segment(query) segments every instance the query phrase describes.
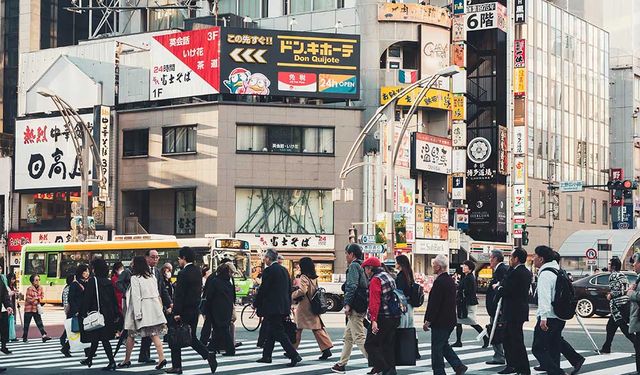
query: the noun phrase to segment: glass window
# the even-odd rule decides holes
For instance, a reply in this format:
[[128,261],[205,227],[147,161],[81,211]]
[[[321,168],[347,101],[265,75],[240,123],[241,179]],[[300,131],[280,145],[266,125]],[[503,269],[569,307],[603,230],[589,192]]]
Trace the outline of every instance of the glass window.
[[261,18],[261,0],[239,0],[238,5],[238,15],[243,18],[247,16],[253,19]]
[[260,152],[289,153],[326,154],[334,154],[335,137],[334,136],[334,128],[304,127],[292,126],[272,126],[250,125],[239,125],[237,128],[237,151]]
[[196,152],[196,137],[197,131],[195,125],[191,125],[187,126],[180,126],[163,128],[163,154],[182,153],[192,153]]
[[47,255],[48,262],[46,263],[48,264],[47,271],[47,277],[54,278],[58,277],[58,254],[56,253],[51,253]]
[[[68,231],[71,218],[71,206],[73,202],[80,202],[80,193],[77,189],[70,191],[66,191],[27,193],[20,194],[19,229],[25,231],[52,231],[61,230]],[[98,226],[104,225],[104,220],[99,220],[98,214],[96,209],[96,217]],[[89,199],[89,216],[94,212],[91,206],[93,200]],[[55,242],[64,242],[64,238],[57,239],[56,237]],[[89,191],[89,197],[93,195]]]
[[604,274],[606,275],[601,275],[597,276],[596,281],[596,285],[604,285],[609,286],[609,274]]
[[596,199],[591,199],[591,222],[592,224],[596,224],[597,220],[597,204]]
[[175,211],[175,232],[179,235],[191,235],[195,234],[196,228],[196,194],[195,190],[177,190],[175,197],[176,206]]
[[89,252],[63,252],[60,258],[60,275],[67,275],[74,272],[78,265],[83,263],[85,264],[89,264],[90,259],[83,259],[83,253],[88,257],[90,255]]
[[295,14],[299,13],[310,12],[312,9],[312,0],[290,0],[290,13],[288,14]]
[[609,213],[608,202],[606,201],[602,201],[602,210],[601,208],[602,216],[602,224],[607,225],[608,225],[609,219]]
[[267,127],[259,126],[243,126],[237,126],[237,150],[245,151],[266,152],[268,151],[267,146]]
[[237,14],[237,0],[223,0],[217,2],[218,4],[218,14],[226,14],[228,13]]
[[38,274],[45,274],[45,253],[28,253],[25,268],[25,275]]
[[335,9],[336,7],[336,0],[313,0],[313,10],[326,10]]
[[149,129],[137,129],[135,130],[123,130],[123,157],[146,156],[148,155],[149,133]]
[[541,218],[545,218],[547,209],[546,208],[546,192],[541,190],[540,192],[539,190],[539,217]]
[[302,128],[296,127],[289,127],[281,126],[283,127],[276,126],[278,127],[270,127],[268,131],[269,147],[271,152],[296,153],[301,152],[302,148],[301,139],[302,141],[301,132]]
[[579,222],[585,223],[585,198],[583,197],[579,197]]
[[568,221],[572,221],[573,214],[572,209],[572,197],[571,195],[567,195],[566,198],[566,220]]

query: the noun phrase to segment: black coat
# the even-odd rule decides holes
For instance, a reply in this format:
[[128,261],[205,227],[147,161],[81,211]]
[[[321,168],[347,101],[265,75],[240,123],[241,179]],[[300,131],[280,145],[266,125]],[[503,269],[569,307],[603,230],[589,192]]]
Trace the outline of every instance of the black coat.
[[254,302],[257,309],[258,316],[264,317],[272,315],[289,315],[291,306],[291,282],[288,271],[282,266],[275,262],[266,268],[263,273],[261,286],[259,288]]
[[0,277],[0,303],[6,308],[10,308],[10,306],[13,310],[13,305],[11,300],[9,296],[9,292],[6,285],[2,279]]
[[497,308],[497,299],[495,298],[497,293],[493,286],[498,283],[503,281],[508,271],[509,267],[504,263],[500,263],[496,268],[493,273],[492,278],[488,286],[486,294],[486,307],[487,311],[490,316],[494,316]]
[[434,328],[453,329],[456,325],[457,319],[455,294],[456,296],[456,288],[455,283],[449,274],[445,272],[436,277],[428,297],[427,310],[425,316],[425,322],[429,321]]
[[70,285],[68,298],[69,308],[69,315],[72,316],[79,314],[81,307],[83,298],[84,288],[86,286],[85,282],[81,281],[75,281]]
[[212,275],[207,280],[205,287],[206,308],[208,317],[214,326],[226,326],[230,324],[233,312],[236,295],[235,294],[235,289],[230,279]]
[[[103,328],[88,332],[84,331],[82,322],[80,323],[81,331],[81,341],[84,343],[103,340],[110,340],[114,338],[117,329],[116,320],[119,316],[117,303],[115,295],[115,290],[111,281],[109,278],[97,278],[98,291],[100,302],[100,307],[99,311],[104,317],[105,327]],[[98,306],[96,294],[96,290],[95,277],[91,277],[85,285],[85,289],[82,298],[80,309],[80,317],[85,318],[89,312],[98,311]]]
[[190,322],[192,317],[197,317],[198,313],[198,308],[201,300],[202,284],[202,276],[201,269],[197,266],[193,264],[189,264],[178,273],[177,279],[174,290],[173,313],[185,317],[185,322]]
[[503,303],[504,318],[507,322],[514,323],[521,323],[529,320],[529,307],[528,303],[529,291],[533,274],[522,264],[509,270],[502,283],[502,286],[498,288],[497,296],[503,298]]
[[160,271],[157,267],[153,267],[153,273],[156,279],[158,287],[159,294],[161,298],[162,302],[164,308],[168,308],[172,304],[172,300],[165,286],[164,278]]
[[458,300],[463,302],[467,306],[478,305],[478,301],[476,293],[477,287],[476,280],[473,272],[469,272],[466,276],[464,274],[460,281],[457,292],[457,296]]
[[[171,303],[173,303],[174,295],[174,284],[170,281],[172,280],[167,280],[163,278],[162,280],[162,284],[163,292],[164,293],[168,296]],[[164,308],[168,308],[168,306],[164,304],[164,300],[163,302]]]

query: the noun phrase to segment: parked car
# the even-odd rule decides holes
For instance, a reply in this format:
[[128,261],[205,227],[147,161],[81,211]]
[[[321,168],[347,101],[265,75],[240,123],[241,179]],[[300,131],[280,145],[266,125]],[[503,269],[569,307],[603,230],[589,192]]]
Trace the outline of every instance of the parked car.
[[[610,311],[609,302],[606,297],[609,292],[609,271],[581,278],[573,282],[576,297],[578,301],[576,312],[580,317],[587,318],[596,315],[603,317],[609,315]],[[635,282],[637,278],[636,274],[632,272],[623,272],[631,284]]]
[[319,282],[319,287],[325,288],[325,294],[327,298],[328,306],[328,311],[336,312],[341,310],[344,306],[344,293],[342,290],[342,283],[330,282]]

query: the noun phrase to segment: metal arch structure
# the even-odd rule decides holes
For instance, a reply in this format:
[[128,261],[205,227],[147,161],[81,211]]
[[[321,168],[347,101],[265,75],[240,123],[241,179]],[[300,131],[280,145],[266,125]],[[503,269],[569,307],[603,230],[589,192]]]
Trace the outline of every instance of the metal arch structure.
[[[51,99],[63,118],[65,129],[68,133],[73,143],[81,175],[81,198],[82,226],[81,228],[82,240],[88,239],[88,206],[89,202],[88,195],[88,185],[90,181],[97,182],[100,190],[106,190],[106,184],[107,178],[102,173],[100,166],[100,153],[96,142],[87,123],[83,121],[78,112],[63,99],[55,94],[42,89],[37,92],[43,96]],[[90,161],[87,153],[90,153],[94,164],[93,174],[99,178],[89,179],[88,174]]]

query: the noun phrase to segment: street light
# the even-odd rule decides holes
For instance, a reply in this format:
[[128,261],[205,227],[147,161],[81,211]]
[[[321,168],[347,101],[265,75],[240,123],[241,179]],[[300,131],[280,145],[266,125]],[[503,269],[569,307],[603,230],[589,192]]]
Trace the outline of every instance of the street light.
[[[74,146],[81,173],[81,201],[82,231],[82,240],[88,239],[88,187],[89,181],[94,181],[98,183],[100,189],[106,190],[106,177],[102,175],[100,167],[100,154],[96,143],[87,124],[82,119],[76,110],[71,107],[67,102],[56,94],[51,90],[45,87],[39,87],[36,92],[42,96],[51,99],[63,118],[65,123],[64,126],[72,141]],[[99,178],[90,180],[88,175],[89,169],[90,157],[87,153],[91,153],[95,166],[93,174]],[[79,129],[81,134],[76,133]]]

